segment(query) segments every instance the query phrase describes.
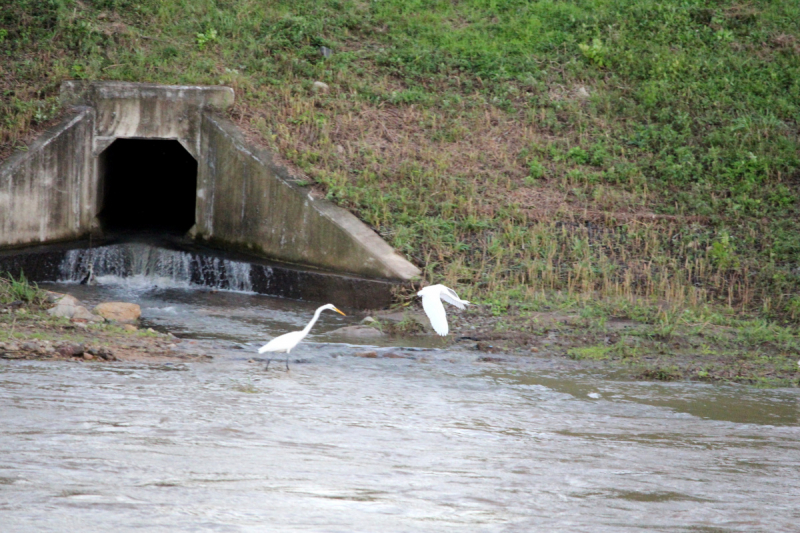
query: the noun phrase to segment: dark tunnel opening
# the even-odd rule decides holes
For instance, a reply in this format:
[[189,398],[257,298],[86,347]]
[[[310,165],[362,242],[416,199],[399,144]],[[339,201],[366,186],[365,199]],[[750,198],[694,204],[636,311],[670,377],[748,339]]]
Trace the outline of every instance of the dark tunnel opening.
[[104,231],[124,233],[162,233],[183,234],[195,224],[195,212],[198,163],[179,142],[174,140],[130,139],[117,139],[101,155],[99,161],[101,195],[103,201],[99,217]]

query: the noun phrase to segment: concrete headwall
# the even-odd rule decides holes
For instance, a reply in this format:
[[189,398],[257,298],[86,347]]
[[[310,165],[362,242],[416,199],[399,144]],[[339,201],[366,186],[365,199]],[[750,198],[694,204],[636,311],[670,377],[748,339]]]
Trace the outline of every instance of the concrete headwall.
[[63,240],[80,237],[90,231],[97,211],[97,181],[91,143],[95,120],[95,111],[90,107],[77,108],[62,121],[31,144],[26,152],[16,152],[0,169],[0,246],[11,246]]
[[418,269],[401,257],[375,233],[350,213],[326,201],[312,198],[308,191],[293,184],[285,169],[274,165],[268,152],[249,145],[231,122],[210,112],[204,112],[201,127],[201,158],[199,163],[197,211],[195,235],[199,238],[248,251],[277,260],[377,278],[408,279],[419,274]]
[[270,152],[247,143],[235,125],[216,112],[233,104],[234,91],[227,87],[171,86],[117,82],[65,82],[62,86],[63,104],[76,106],[66,119],[31,145],[27,153],[18,153],[0,166],[0,248],[80,238],[101,229],[97,216],[103,206],[103,152],[116,138],[175,139],[198,161],[195,225],[189,236],[219,247],[238,250],[266,258],[329,271],[390,280],[408,280],[420,274],[417,268],[398,254],[375,233],[352,214],[324,200],[311,198],[307,190],[295,185],[284,168],[274,164]]
[[218,86],[169,86],[153,84],[122,82],[101,82],[65,81],[61,88],[61,100],[64,105],[81,105],[92,106],[96,111],[96,124],[93,137],[93,151],[96,156],[118,138],[149,138],[178,140],[195,158],[199,160],[200,130],[201,115],[206,108],[226,109],[234,103],[233,88]]

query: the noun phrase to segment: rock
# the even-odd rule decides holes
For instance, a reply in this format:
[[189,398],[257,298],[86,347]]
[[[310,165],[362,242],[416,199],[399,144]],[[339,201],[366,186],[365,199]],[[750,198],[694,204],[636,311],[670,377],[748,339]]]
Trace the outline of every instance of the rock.
[[320,46],[319,49],[321,55],[327,59],[327,58],[331,57],[333,53],[331,49],[325,46]]
[[486,356],[484,356],[477,359],[479,362],[496,363],[503,362],[506,360],[505,359],[498,357]]
[[92,313],[82,306],[78,306],[74,308],[73,314],[70,319],[73,321],[83,321],[96,323],[105,321],[102,317]]
[[136,322],[141,315],[141,309],[139,305],[130,303],[116,302],[105,302],[96,306],[92,311],[108,320],[125,324],[126,323],[130,324]]
[[373,323],[377,322],[373,317],[369,316],[368,316],[363,319],[362,319],[360,323],[363,325],[369,325]]
[[88,353],[84,353],[83,356],[84,360],[93,360],[94,358],[94,356],[92,354]]
[[329,92],[330,89],[328,84],[325,83],[320,81],[315,81],[312,85],[312,91],[314,92],[321,93],[325,94]]
[[68,295],[65,294],[52,291],[47,291],[46,294],[46,298],[45,296],[47,302],[55,304],[56,303],[64,297]]
[[395,322],[400,322],[404,319],[405,315],[404,311],[400,310],[400,311],[385,310],[387,311],[379,311],[374,314],[381,320]]
[[375,316],[379,320],[385,322],[393,322],[398,323],[406,321],[414,321],[420,324],[427,331],[432,331],[429,320],[425,312],[407,309],[405,310],[389,310],[376,312]]
[[55,350],[60,356],[65,357],[79,357],[83,355],[85,351],[85,347],[81,344],[71,343],[65,343],[55,348]]
[[367,352],[359,352],[352,354],[356,357],[369,358],[377,358],[378,356],[377,352],[373,351],[369,351]]
[[486,352],[493,353],[497,353],[501,351],[500,349],[496,347],[485,342],[478,342],[476,345],[476,350]]
[[90,354],[94,357],[109,361],[116,361],[117,359],[109,348],[103,347],[96,348],[87,348],[86,353]]
[[76,308],[81,307],[79,300],[70,295],[65,295],[57,300],[55,306],[47,311],[51,316],[59,317],[72,318]]
[[55,297],[59,293],[48,293],[48,299],[50,299],[52,294],[56,305],[46,312],[52,316],[69,318],[73,320],[91,322],[103,322],[102,318],[89,312],[86,308],[81,305],[79,300],[70,295],[62,295],[56,299]]
[[575,91],[575,96],[579,99],[586,99],[590,98],[590,94],[588,90],[583,86],[579,86]]
[[360,325],[355,326],[346,326],[329,332],[329,334],[339,336],[364,339],[365,338],[377,338],[385,335],[379,330],[372,327]]
[[130,332],[134,332],[138,331],[138,329],[135,325],[131,324],[123,324],[122,326],[123,330]]

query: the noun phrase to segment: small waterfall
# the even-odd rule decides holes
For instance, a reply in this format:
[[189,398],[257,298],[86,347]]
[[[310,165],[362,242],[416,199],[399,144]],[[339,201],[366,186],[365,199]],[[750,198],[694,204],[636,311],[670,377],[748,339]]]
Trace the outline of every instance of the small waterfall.
[[60,266],[60,282],[81,282],[91,277],[99,283],[111,285],[120,284],[138,288],[159,287],[187,287],[195,285],[225,290],[252,292],[251,264],[193,253],[170,250],[139,243],[130,243],[85,249],[69,250]]

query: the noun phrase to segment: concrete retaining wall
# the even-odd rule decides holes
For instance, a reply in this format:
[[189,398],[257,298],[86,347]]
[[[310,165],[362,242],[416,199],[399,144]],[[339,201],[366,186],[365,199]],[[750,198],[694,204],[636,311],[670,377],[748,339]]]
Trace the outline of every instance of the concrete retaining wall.
[[350,213],[326,201],[312,198],[306,189],[296,186],[283,168],[274,165],[268,152],[249,145],[230,121],[206,111],[201,124],[201,158],[199,163],[196,237],[215,243],[244,250],[277,260],[371,277],[404,280],[420,274],[417,268],[401,257],[375,233]]
[[78,238],[91,230],[94,218],[97,213],[97,183],[95,167],[96,161],[91,152],[91,143],[95,120],[95,110],[84,106],[69,114],[63,121],[40,137],[28,147],[27,152],[16,152],[0,169],[0,246],[14,246]]

